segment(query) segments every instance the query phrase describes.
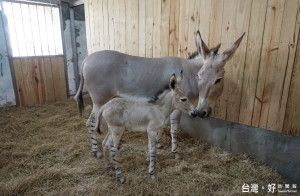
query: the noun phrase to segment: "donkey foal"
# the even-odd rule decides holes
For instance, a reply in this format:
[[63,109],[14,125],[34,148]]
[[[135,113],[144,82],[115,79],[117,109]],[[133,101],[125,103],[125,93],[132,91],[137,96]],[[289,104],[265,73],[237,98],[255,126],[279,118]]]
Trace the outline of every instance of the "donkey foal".
[[156,153],[156,137],[158,133],[164,126],[169,119],[170,114],[176,109],[189,114],[194,117],[196,116],[196,110],[192,103],[188,99],[178,88],[183,76],[182,70],[180,77],[176,80],[175,74],[172,75],[169,82],[169,89],[164,90],[159,96],[148,102],[136,102],[128,100],[124,98],[116,98],[111,100],[102,107],[99,112],[97,122],[99,127],[102,116],[107,123],[109,130],[105,138],[102,143],[105,163],[105,167],[109,168],[109,153],[113,160],[113,163],[117,178],[123,183],[125,182],[119,164],[118,158],[116,154],[121,137],[125,129],[136,131],[140,131],[147,130],[148,138],[148,152],[147,159],[149,159],[149,173],[151,178],[155,180],[154,171],[154,164]]

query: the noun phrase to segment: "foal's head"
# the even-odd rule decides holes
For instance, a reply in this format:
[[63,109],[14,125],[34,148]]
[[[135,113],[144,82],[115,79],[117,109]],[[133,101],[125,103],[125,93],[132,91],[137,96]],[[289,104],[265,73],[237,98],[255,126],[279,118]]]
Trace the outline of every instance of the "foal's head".
[[169,82],[169,87],[171,91],[173,104],[174,104],[174,107],[182,112],[187,113],[191,116],[194,117],[197,115],[196,109],[192,103],[189,100],[185,94],[181,91],[180,92],[179,86],[182,80],[183,76],[183,72],[182,70],[180,75],[176,80],[176,78],[175,74],[172,75]]

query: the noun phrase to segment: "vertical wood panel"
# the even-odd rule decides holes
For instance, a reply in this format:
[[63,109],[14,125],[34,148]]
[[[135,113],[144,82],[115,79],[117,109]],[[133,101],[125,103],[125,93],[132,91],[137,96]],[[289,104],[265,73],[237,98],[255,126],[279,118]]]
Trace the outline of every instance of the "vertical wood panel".
[[161,19],[161,8],[162,4],[161,0],[153,0],[154,4],[153,9],[154,13],[153,11],[153,57],[160,57],[161,55]]
[[187,45],[187,49],[188,53],[192,53],[195,51],[197,51],[196,44],[196,33],[198,29],[199,19],[200,19],[199,15],[200,5],[200,1],[198,0],[191,0],[189,4],[188,18],[188,22]]
[[169,56],[177,56],[178,46],[178,32],[179,26],[178,28],[179,18],[179,8],[180,4],[179,0],[172,0],[170,4],[170,20],[169,41]]
[[161,34],[159,35],[160,37],[160,46],[158,47],[161,47],[160,55],[158,56],[168,56],[169,54],[169,33],[170,21],[169,23],[170,17],[170,6],[171,0],[163,0],[161,6]]
[[121,45],[120,36],[120,20],[119,5],[119,1],[117,0],[112,1],[114,2],[114,10],[113,8],[114,12],[114,39],[115,37],[114,42],[115,50],[117,51],[121,51],[120,49]]
[[258,73],[261,53],[263,35],[264,31],[265,20],[264,19],[266,14],[267,4],[267,0],[262,1],[260,0],[253,0],[251,10],[251,15],[248,33],[245,35],[248,36],[246,56],[245,62],[243,84],[241,102],[240,107],[239,118],[239,122],[244,124],[251,125],[252,119],[253,108],[255,97]]
[[126,39],[125,35],[126,29],[126,23],[125,19],[126,17],[125,6],[126,8],[125,0],[119,0],[119,10],[120,24],[119,22],[120,27],[119,32],[120,32],[119,36],[120,44],[120,52],[121,52],[125,53],[126,51]]
[[155,2],[151,1],[146,1],[146,57],[153,57],[153,30],[154,16],[153,9],[154,5],[152,4]]
[[114,44],[115,37],[114,36],[114,27],[115,29],[114,22],[114,0],[109,0],[108,3],[107,7],[108,9],[109,25],[109,48],[110,50],[114,50],[115,49]]
[[[293,135],[300,136],[300,103],[299,99],[300,95],[300,46],[300,37],[299,33],[297,37],[295,34],[295,38],[296,40],[298,36],[297,49],[296,56],[293,65],[291,80],[288,97],[287,105],[285,113],[284,120],[283,130],[282,130],[284,133]],[[298,11],[297,14],[298,14],[297,18],[296,29],[299,29],[300,23],[300,1],[298,1],[298,5],[297,7]],[[295,43],[294,48],[296,45]]]
[[179,43],[178,50],[178,56],[185,58],[186,58],[188,53],[187,49],[188,28],[189,18],[188,20],[189,12],[189,1],[181,0],[180,1],[180,5],[179,22],[179,36],[178,45]]
[[298,34],[299,29],[295,29],[295,25],[297,18],[298,0],[288,0],[285,4],[283,14],[282,24],[280,30],[279,45],[277,57],[276,61],[272,70],[273,75],[271,75],[274,88],[271,93],[269,110],[268,112],[267,129],[276,130],[281,130],[283,126],[283,122],[284,118],[281,118],[285,112],[286,105],[290,82],[293,63],[290,59],[294,60],[296,48],[291,45],[296,41],[293,38],[294,33]]
[[138,26],[139,32],[139,56],[141,56],[145,57],[146,55],[146,10],[146,2],[143,0],[139,0],[139,22]]
[[27,93],[26,94],[26,89],[24,87],[23,76],[22,65],[20,59],[14,59],[13,62],[14,69],[16,82],[17,87],[17,91],[19,99],[19,102],[21,107],[25,106],[26,100],[25,96]]
[[275,88],[273,80],[274,80],[271,76],[275,66],[276,62],[279,44],[280,31],[282,22],[283,15],[283,11],[285,2],[284,0],[275,0],[273,1],[268,1],[268,5],[266,18],[265,31],[264,33],[262,53],[259,72],[258,79],[258,83],[256,93],[256,99],[255,99],[253,116],[252,125],[261,127],[266,128],[267,123],[268,113],[272,91]]
[[127,1],[126,8],[126,50],[128,54],[134,55],[138,55],[138,47],[139,49],[138,40],[139,36],[138,35],[138,0],[129,0],[131,1]]
[[224,91],[214,109],[213,116],[219,118],[278,131],[293,132],[300,127],[291,120],[299,116],[298,112],[294,112],[293,107],[297,107],[296,98],[297,93],[294,89],[298,88],[299,84],[294,74],[298,70],[294,63],[299,27],[299,0],[251,0],[247,1],[239,0],[157,0],[153,1],[139,0],[95,0],[85,2],[88,49],[89,53],[99,50],[108,49],[113,49],[124,53],[149,57],[172,56],[180,56],[186,58],[188,53],[196,52],[195,41],[196,30],[200,30],[203,39],[210,48],[221,42],[220,53],[228,48],[245,32],[247,32],[240,46],[231,60],[227,62],[225,69]]

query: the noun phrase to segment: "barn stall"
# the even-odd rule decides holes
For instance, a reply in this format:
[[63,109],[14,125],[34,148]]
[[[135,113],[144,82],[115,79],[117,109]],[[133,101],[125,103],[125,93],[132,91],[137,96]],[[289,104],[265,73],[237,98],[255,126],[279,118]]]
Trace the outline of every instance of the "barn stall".
[[[299,81],[300,50],[298,46],[300,19],[300,1],[295,0],[277,1],[246,1],[228,0],[220,1],[164,0],[146,1],[140,0],[120,1],[48,1],[1,1],[1,75],[0,79],[1,105],[1,191],[5,194],[127,194],[163,194],[232,195],[241,194],[243,190],[255,191],[255,184],[260,195],[268,192],[268,185],[275,186],[274,192],[287,191],[296,192],[299,180],[300,150]],[[83,118],[78,117],[75,101],[69,99],[76,91],[79,82],[78,69],[84,57],[96,51],[108,49],[145,57],[179,56],[185,58],[191,53],[196,51],[195,38],[198,29],[209,48],[221,43],[221,52],[227,48],[244,32],[247,32],[235,55],[226,65],[224,90],[213,111],[212,118],[206,119],[191,119],[183,115],[181,126],[182,130],[179,145],[184,160],[174,160],[170,152],[170,138],[167,130],[163,137],[164,149],[158,151],[156,181],[151,181],[146,172],[145,154],[146,150],[146,135],[141,133],[127,133],[123,136],[121,151],[121,165],[128,183],[120,187],[112,171],[104,171],[103,160],[97,160],[91,154],[88,134],[84,125],[91,109],[89,97],[85,95],[86,109]],[[100,134],[99,141],[103,140],[104,136]],[[34,32],[34,26],[38,26],[38,30]],[[15,105],[20,107],[7,107]]]

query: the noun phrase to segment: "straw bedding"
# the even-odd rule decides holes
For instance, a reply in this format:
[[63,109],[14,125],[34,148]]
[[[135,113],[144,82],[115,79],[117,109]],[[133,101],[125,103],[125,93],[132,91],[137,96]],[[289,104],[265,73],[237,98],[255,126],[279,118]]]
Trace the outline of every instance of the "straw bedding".
[[[235,155],[188,137],[182,132],[179,138],[179,149],[183,160],[174,160],[171,153],[170,138],[168,131],[164,133],[162,141],[165,149],[158,149],[155,168],[156,172],[156,180],[151,180],[147,172],[146,154],[147,142],[147,133],[125,132],[121,140],[120,157],[121,167],[126,181],[125,185],[120,184],[112,170],[108,171],[104,169],[104,160],[95,158],[91,152],[90,138],[85,127],[85,122],[91,109],[91,102],[89,96],[84,96],[86,107],[83,117],[79,117],[76,104],[72,99],[36,107],[25,108],[9,107],[0,109],[0,195],[237,195],[242,194],[242,184],[247,183],[255,183],[261,186],[266,186],[270,183],[285,183],[284,179],[275,171],[265,165],[253,160],[245,155]],[[100,146],[105,135],[97,135]],[[264,193],[260,190],[259,195]]]

